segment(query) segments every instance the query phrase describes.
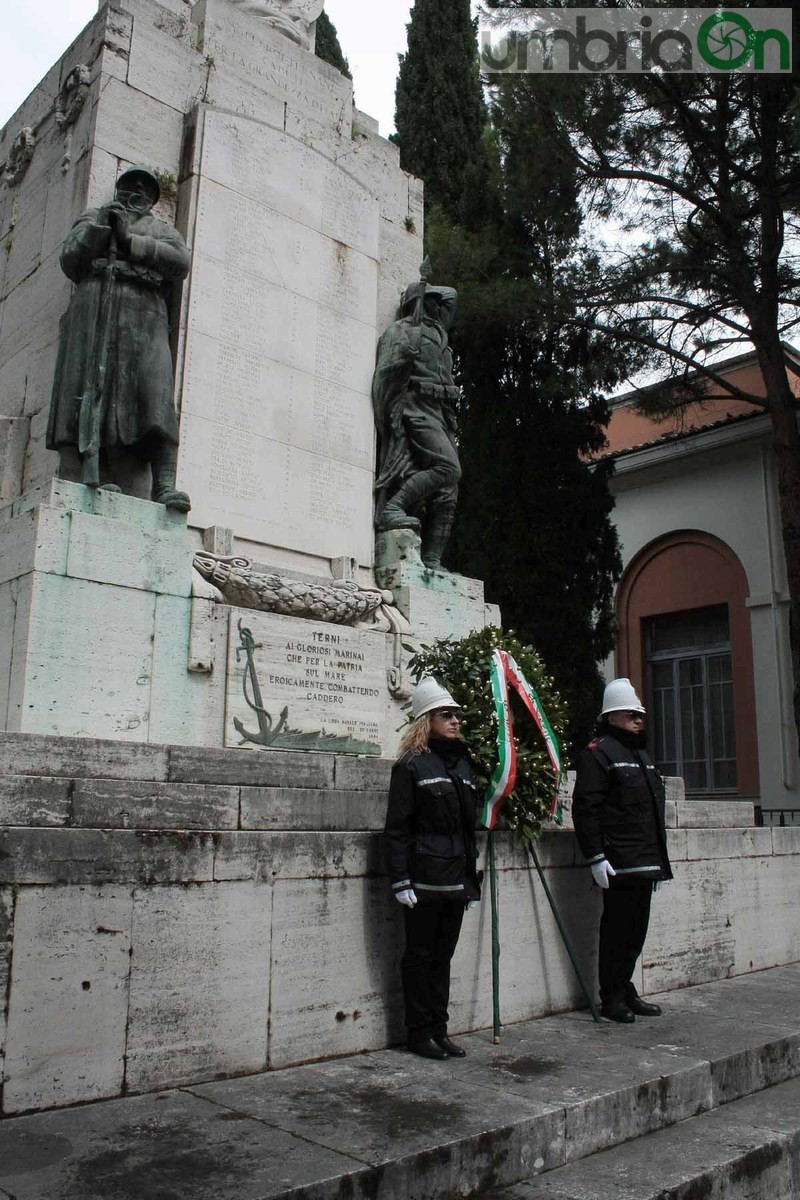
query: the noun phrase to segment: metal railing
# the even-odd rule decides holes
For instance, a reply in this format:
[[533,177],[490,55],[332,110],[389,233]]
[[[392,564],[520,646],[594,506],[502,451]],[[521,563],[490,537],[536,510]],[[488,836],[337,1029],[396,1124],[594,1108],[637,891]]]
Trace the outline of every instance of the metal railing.
[[800,809],[788,808],[770,808],[755,804],[754,809],[756,827],[785,827],[800,826]]

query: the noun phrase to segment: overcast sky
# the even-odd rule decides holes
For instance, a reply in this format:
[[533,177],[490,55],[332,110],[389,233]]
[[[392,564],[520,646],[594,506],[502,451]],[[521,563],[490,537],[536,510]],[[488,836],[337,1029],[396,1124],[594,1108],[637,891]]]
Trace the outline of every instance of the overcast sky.
[[[1,128],[97,11],[97,0],[0,0],[0,126]],[[381,133],[385,136],[393,130],[394,90],[397,68],[397,54],[405,50],[407,25],[412,0],[326,0],[325,8],[336,28],[354,77],[355,99],[358,107],[379,120]]]

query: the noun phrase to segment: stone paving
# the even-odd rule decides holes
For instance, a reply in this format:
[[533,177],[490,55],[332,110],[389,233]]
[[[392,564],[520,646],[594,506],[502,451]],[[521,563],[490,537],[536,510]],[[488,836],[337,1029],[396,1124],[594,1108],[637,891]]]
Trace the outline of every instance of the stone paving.
[[[461,1038],[467,1058],[434,1064],[396,1049],[195,1086],[8,1119],[0,1123],[0,1197],[4,1200],[402,1200],[501,1195],[510,1200],[643,1200],[650,1197],[761,1197],[752,1180],[762,1174],[772,1200],[794,1197],[792,1150],[800,1136],[800,1008],[800,963],[663,995],[664,1015],[628,1026],[595,1022],[583,1011],[508,1026],[495,1046],[489,1030]],[[735,1191],[713,1182],[720,1157],[747,1190]],[[705,1173],[712,1181],[704,1192],[685,1189]]]

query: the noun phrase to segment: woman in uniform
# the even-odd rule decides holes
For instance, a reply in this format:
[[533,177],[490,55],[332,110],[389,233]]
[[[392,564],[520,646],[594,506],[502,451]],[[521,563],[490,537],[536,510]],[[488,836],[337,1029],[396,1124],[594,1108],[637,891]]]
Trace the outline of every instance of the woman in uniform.
[[465,1051],[450,1040],[447,1033],[451,960],[457,944],[466,905],[480,896],[475,830],[477,807],[477,790],[469,752],[460,735],[461,712],[452,697],[433,677],[419,681],[412,698],[412,722],[402,737],[391,779],[385,834],[388,871],[394,896],[404,909],[406,942],[401,967],[408,1049],[431,1060],[465,1056]]

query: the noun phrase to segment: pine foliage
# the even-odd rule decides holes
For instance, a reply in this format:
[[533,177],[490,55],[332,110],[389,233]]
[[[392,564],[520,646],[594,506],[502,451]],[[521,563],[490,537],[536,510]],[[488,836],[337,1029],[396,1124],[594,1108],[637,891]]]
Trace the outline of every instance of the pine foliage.
[[[800,736],[800,435],[797,422],[798,362],[791,344],[800,321],[800,166],[797,74],[755,70],[702,73],[655,72],[641,75],[528,76],[505,80],[501,91],[513,90],[520,114],[541,130],[540,157],[569,161],[589,214],[603,221],[614,220],[623,237],[605,253],[595,273],[572,280],[572,327],[632,348],[632,362],[660,376],[661,386],[641,390],[641,408],[655,414],[685,411],[687,405],[710,398],[741,400],[766,413],[771,422],[788,590],[795,722]],[[757,368],[745,382],[715,369],[722,358],[754,349]],[[529,0],[487,0],[490,7],[530,7]],[[795,56],[800,45],[800,36],[794,28]]]

